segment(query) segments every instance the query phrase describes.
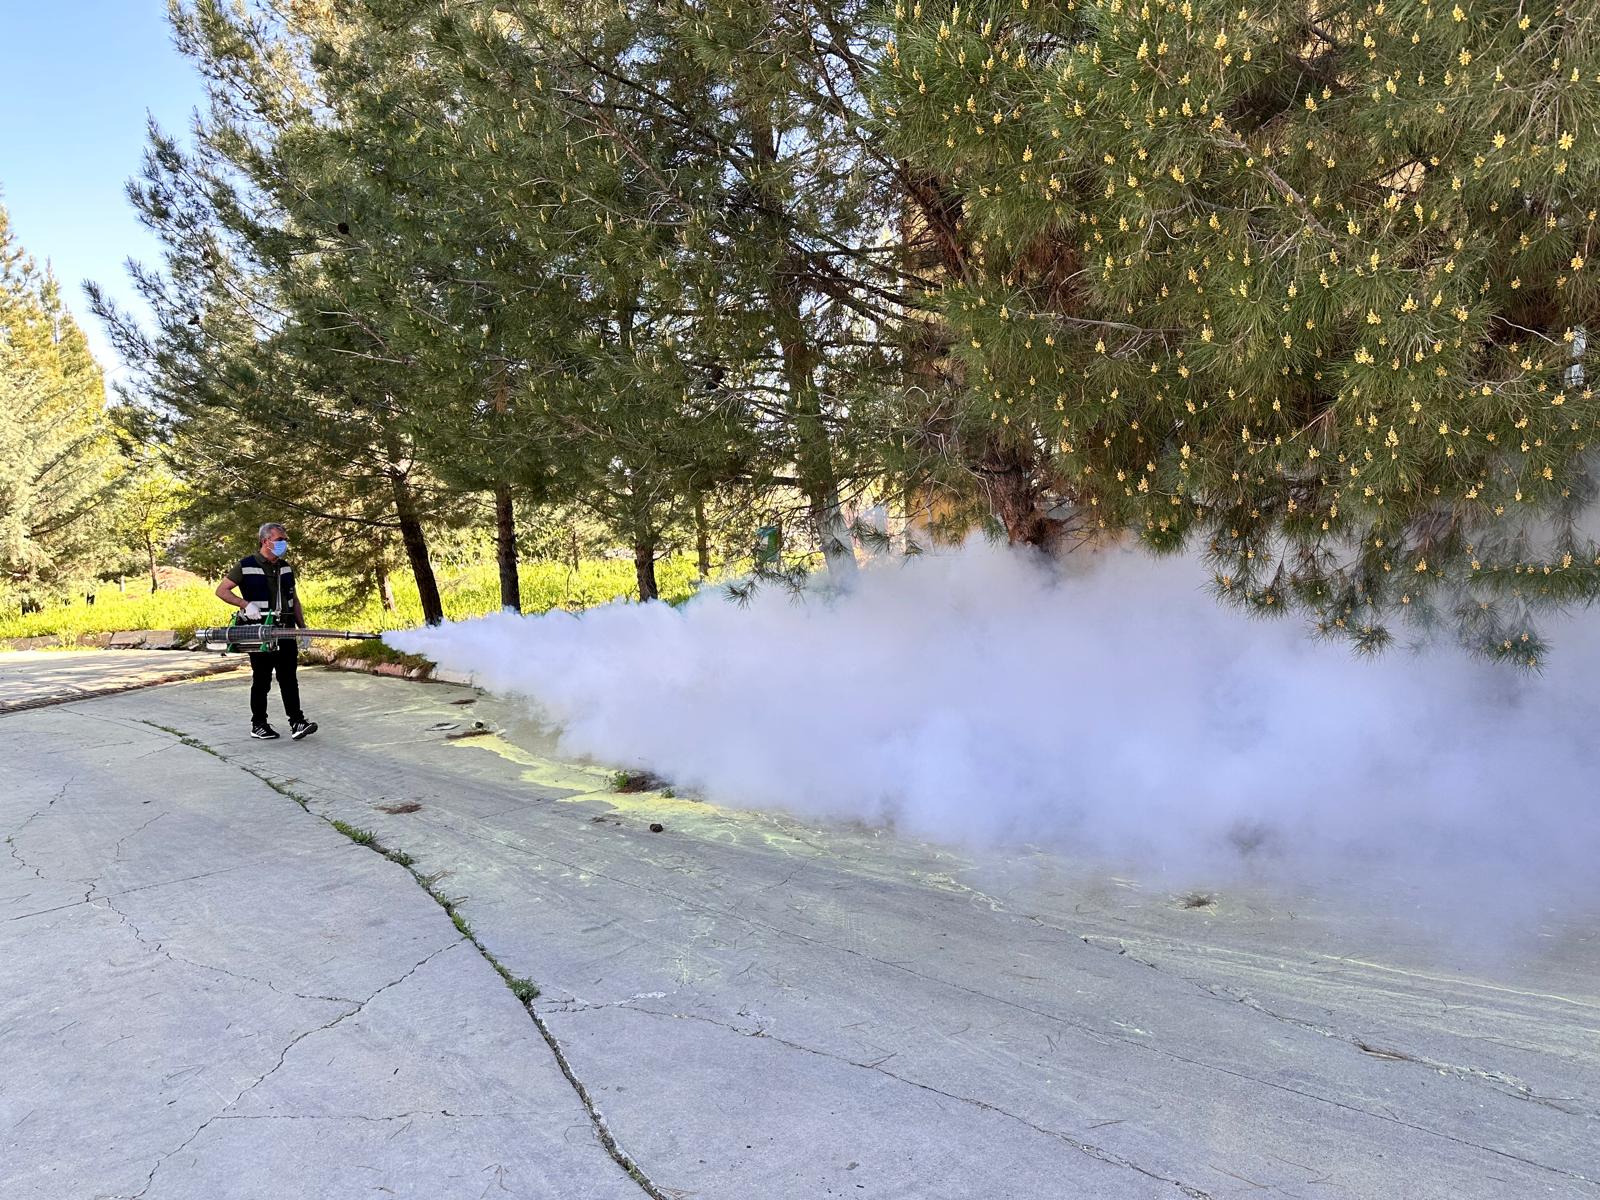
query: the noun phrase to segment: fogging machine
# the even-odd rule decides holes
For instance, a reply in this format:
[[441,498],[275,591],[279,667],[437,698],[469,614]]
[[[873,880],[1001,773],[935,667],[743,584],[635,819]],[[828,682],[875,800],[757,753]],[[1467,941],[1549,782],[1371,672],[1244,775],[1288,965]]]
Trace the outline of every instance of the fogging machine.
[[276,615],[268,612],[258,619],[246,619],[241,612],[229,626],[198,629],[195,636],[206,651],[229,653],[273,652],[288,644],[297,644],[316,639],[347,640],[367,640],[379,638],[380,633],[326,629],[310,629],[279,625]]

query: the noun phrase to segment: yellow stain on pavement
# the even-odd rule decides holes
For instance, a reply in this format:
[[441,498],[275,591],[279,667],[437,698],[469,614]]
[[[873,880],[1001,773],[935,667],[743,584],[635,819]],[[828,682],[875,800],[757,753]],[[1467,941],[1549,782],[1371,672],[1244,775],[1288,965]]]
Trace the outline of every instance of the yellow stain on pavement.
[[595,766],[565,763],[541,757],[513,744],[497,733],[453,740],[452,745],[487,750],[520,767],[519,777],[522,781],[542,787],[571,792],[553,799],[565,803],[602,799],[619,809],[645,811],[675,812],[698,816],[714,813],[731,818],[747,815],[735,810],[728,810],[703,802],[665,796],[659,792],[647,791],[620,793],[613,790],[611,784],[613,773]]
[[[591,765],[565,763],[537,755],[493,732],[449,741],[452,746],[485,750],[519,767],[519,778],[525,783],[566,793],[551,798],[558,803],[605,803],[614,811],[647,820],[654,819],[680,832],[694,824],[699,837],[736,844],[742,833],[789,857],[798,854],[809,856],[823,852],[823,847],[794,833],[784,832],[776,816],[754,810],[727,808],[704,801],[667,796],[658,791],[617,792],[612,789],[613,772]],[[817,837],[814,830],[807,837]]]
[[[452,740],[448,744],[462,748],[486,750],[521,767],[520,779],[544,787],[566,790],[584,794],[608,790],[610,775],[599,768],[561,763],[540,757],[509,742],[499,734],[487,733]],[[559,799],[570,800],[577,797],[567,796]]]

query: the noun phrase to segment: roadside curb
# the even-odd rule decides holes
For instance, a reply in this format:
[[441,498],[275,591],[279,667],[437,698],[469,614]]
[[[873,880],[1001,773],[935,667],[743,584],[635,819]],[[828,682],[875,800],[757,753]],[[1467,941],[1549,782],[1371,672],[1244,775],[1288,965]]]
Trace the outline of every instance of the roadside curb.
[[[167,651],[201,653],[201,647],[190,637],[183,637],[175,630],[133,630],[71,638],[57,635],[0,641],[0,652],[47,649],[92,651],[102,649]],[[474,688],[478,687],[472,674],[437,667],[432,664],[410,667],[400,663],[369,661],[359,657],[331,655],[325,650],[312,648],[302,652],[304,663],[334,670],[349,671],[417,681],[430,681]],[[165,677],[153,682],[170,682],[180,678],[192,678],[193,674]],[[215,670],[231,669],[234,664],[220,665]],[[14,710],[0,707],[0,714]]]
[[425,682],[435,682],[477,688],[474,677],[465,673],[440,668],[432,664],[418,667],[408,667],[402,664],[383,662],[375,663],[352,657],[336,657],[324,658],[313,654],[307,657],[307,662],[333,670],[348,671]]
[[0,702],[0,717],[20,712],[65,704],[159,686],[206,678],[233,672],[244,664],[237,662],[221,662],[193,671],[174,673],[132,682],[78,690],[65,694],[58,694],[19,701]]
[[109,633],[96,634],[75,636],[57,635],[6,639],[0,642],[0,652],[12,651],[67,649],[109,649],[111,638],[117,635]]
[[60,634],[0,640],[0,652],[34,650],[69,650],[120,649],[182,650],[190,648],[189,639],[181,638],[177,630],[131,630],[78,635]]

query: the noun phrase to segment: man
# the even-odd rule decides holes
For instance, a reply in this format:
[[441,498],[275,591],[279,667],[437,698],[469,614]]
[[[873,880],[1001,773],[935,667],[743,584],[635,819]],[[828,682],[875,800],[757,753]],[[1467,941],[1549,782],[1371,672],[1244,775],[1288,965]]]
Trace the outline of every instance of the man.
[[[265,613],[273,613],[275,626],[305,627],[304,615],[297,595],[293,567],[284,560],[289,548],[285,527],[275,521],[259,527],[257,554],[246,557],[229,570],[215,592],[220,599],[242,610],[247,620],[259,620]],[[281,737],[267,722],[267,700],[274,672],[293,740],[300,740],[317,731],[317,724],[307,720],[300,706],[296,674],[298,642],[286,638],[276,650],[251,653],[252,679],[251,694],[252,738],[267,740]]]

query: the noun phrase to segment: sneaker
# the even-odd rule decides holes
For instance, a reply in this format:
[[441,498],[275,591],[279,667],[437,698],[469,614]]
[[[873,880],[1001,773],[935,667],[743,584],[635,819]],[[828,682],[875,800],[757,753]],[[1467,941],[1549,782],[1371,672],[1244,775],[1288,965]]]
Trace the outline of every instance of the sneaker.
[[291,721],[291,736],[293,740],[300,740],[316,732],[318,728],[317,723],[305,720]]
[[255,739],[266,740],[278,739],[281,735],[276,732],[270,725],[264,724],[252,726],[251,737]]

